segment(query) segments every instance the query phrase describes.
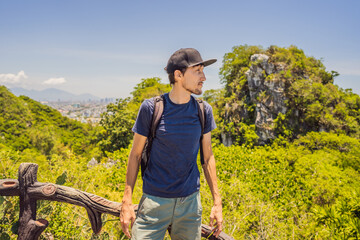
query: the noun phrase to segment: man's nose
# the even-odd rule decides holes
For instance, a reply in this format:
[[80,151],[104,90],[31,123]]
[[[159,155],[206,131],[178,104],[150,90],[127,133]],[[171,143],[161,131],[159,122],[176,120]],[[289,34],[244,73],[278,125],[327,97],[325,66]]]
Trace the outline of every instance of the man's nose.
[[202,72],[201,76],[200,80],[201,78],[201,81],[206,81],[206,78],[204,72]]

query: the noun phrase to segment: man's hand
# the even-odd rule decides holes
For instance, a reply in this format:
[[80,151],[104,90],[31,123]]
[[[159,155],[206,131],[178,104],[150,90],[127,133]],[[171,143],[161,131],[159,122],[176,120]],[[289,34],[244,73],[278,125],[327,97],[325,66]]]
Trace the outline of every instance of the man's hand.
[[[211,229],[213,230],[214,236],[218,237],[222,230],[223,217],[222,216],[222,205],[220,204],[216,204],[218,205],[214,205],[212,208],[210,216],[210,227],[214,229]],[[214,224],[214,220],[216,221],[215,225]],[[214,226],[216,227],[214,228],[212,227]]]
[[124,233],[128,238],[132,238],[131,237],[129,230],[129,226],[131,222],[131,226],[133,226],[135,219],[136,216],[135,215],[134,209],[132,204],[124,203],[123,202],[121,209],[120,215],[120,219],[122,230]]

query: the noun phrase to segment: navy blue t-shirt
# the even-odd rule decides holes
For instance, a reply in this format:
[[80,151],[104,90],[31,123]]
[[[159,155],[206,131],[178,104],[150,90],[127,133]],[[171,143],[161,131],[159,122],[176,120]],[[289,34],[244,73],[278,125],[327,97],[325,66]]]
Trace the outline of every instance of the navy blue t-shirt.
[[[198,113],[198,104],[192,95],[189,103],[181,104],[176,104],[171,101],[168,93],[164,95],[164,109],[163,114],[160,120],[152,146],[149,162],[143,178],[143,192],[154,196],[171,198],[187,196],[199,190],[200,187],[199,172],[197,165],[197,157],[200,145],[201,129],[201,125]],[[136,121],[132,130],[134,132],[147,137],[149,136],[154,107],[154,103],[153,99],[146,99],[141,106]],[[211,106],[204,101],[205,119],[205,123],[204,134],[209,132],[216,128]]]

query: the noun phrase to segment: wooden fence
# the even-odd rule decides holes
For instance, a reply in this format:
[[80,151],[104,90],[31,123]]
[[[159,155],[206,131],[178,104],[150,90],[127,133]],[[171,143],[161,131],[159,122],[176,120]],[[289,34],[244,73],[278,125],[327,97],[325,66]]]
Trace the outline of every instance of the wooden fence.
[[[93,232],[97,235],[101,230],[102,225],[101,214],[110,214],[119,217],[121,207],[121,203],[113,202],[99,196],[68,187],[50,183],[42,183],[37,181],[37,175],[38,165],[33,163],[22,163],[19,168],[18,176],[18,180],[14,179],[4,179],[0,180],[0,195],[5,196],[20,196],[19,226],[18,231],[18,240],[37,240],[41,234],[49,224],[47,220],[43,219],[36,219],[36,200],[45,200],[63,202],[72,204],[84,207],[87,211]],[[210,227],[202,224],[202,237],[214,240],[235,240],[223,232],[217,238],[213,235]],[[137,210],[137,205],[133,205],[136,212]]]

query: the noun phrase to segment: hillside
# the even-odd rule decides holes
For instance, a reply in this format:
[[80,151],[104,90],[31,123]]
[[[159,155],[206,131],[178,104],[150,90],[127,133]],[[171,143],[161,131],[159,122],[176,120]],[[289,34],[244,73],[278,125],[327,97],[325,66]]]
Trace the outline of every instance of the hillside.
[[91,147],[91,142],[94,138],[91,126],[80,123],[62,116],[58,111],[33,100],[28,97],[24,96],[17,97],[10,92],[6,87],[0,85],[0,143],[10,147],[15,150],[21,151],[27,149],[34,149],[47,156],[60,151],[59,148],[66,147],[70,148],[76,153],[82,154],[88,151]]

